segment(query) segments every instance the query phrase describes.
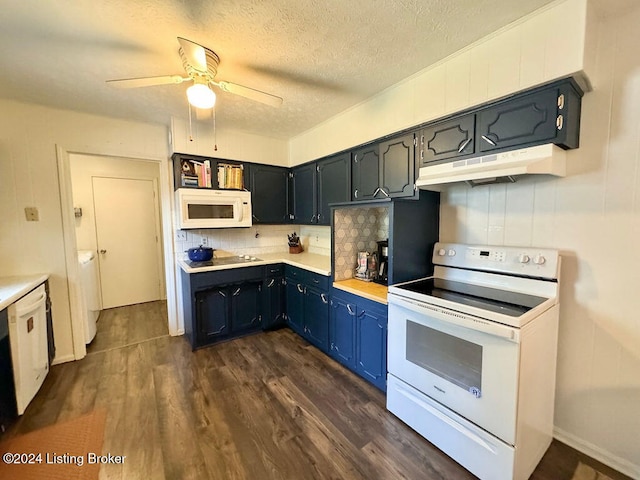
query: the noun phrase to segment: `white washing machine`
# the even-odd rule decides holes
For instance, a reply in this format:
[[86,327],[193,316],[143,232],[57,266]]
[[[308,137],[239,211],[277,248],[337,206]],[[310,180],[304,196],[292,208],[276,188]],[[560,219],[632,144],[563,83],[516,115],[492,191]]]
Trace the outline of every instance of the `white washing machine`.
[[80,273],[80,285],[82,294],[83,310],[85,317],[85,343],[88,344],[92,341],[96,334],[97,328],[97,321],[101,308],[97,262],[95,255],[93,251],[82,250],[78,252],[78,258]]

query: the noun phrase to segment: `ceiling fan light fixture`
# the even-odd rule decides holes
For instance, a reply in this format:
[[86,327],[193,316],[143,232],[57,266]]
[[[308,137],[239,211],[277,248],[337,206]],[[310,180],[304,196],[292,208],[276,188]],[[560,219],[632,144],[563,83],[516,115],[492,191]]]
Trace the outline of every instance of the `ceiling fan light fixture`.
[[191,105],[197,108],[204,109],[209,109],[214,107],[216,100],[216,95],[209,87],[209,86],[203,83],[195,83],[186,90],[188,101]]

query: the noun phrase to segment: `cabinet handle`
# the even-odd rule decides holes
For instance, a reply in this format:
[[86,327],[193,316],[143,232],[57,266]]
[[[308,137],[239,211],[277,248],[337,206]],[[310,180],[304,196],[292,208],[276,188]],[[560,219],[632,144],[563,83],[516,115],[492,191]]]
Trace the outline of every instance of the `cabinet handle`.
[[421,146],[424,146],[424,141],[425,137],[423,133],[421,136]]
[[256,215],[252,214],[252,217],[254,220],[259,222],[260,221]]
[[314,221],[316,217],[315,213],[311,218],[310,223],[314,223]]
[[374,191],[373,196],[373,197],[377,197],[375,196],[380,192],[381,188],[379,187]]
[[355,312],[349,304],[346,305],[348,311],[350,315],[355,315]]
[[497,146],[497,144],[492,140],[486,136],[484,135],[482,135],[481,138],[485,140],[487,142],[493,146]]
[[304,293],[304,289],[301,284],[297,284],[297,288],[300,293]]
[[358,196],[358,190],[357,188],[354,192],[354,198],[356,198],[357,200]]
[[267,288],[269,288],[273,286],[275,282],[275,279],[271,279],[270,283],[267,286]]
[[321,293],[321,295],[320,295],[322,300],[324,304],[328,304],[328,299],[326,295],[327,294]]
[[461,153],[467,146],[472,140],[472,138],[469,138],[462,144],[458,150],[459,153]]
[[383,189],[385,188],[379,188],[380,191],[388,198],[391,196]]
[[334,343],[332,342],[330,346],[331,351],[332,350],[335,350],[336,348]]
[[316,216],[316,223],[318,223],[320,221],[321,215],[319,212]]
[[421,150],[420,153],[420,159],[423,160],[424,160],[424,150]]
[[227,296],[225,292],[221,290],[218,291],[218,292],[221,296],[225,297]]
[[558,97],[558,102],[557,104],[559,109],[562,110],[564,107],[565,98],[564,94],[560,94]]
[[559,115],[557,118],[557,123],[556,121],[557,128],[558,130],[562,130],[563,126],[563,115]]
[[236,296],[240,293],[241,289],[239,286],[233,293],[232,296]]

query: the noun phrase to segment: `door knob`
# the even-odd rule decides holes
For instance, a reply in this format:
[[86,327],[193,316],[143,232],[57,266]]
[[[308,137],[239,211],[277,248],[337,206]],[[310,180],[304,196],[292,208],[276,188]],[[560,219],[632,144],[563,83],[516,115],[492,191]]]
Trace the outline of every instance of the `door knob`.
[[106,254],[107,250],[106,252],[106,249],[101,249],[99,252],[99,253],[104,254]]

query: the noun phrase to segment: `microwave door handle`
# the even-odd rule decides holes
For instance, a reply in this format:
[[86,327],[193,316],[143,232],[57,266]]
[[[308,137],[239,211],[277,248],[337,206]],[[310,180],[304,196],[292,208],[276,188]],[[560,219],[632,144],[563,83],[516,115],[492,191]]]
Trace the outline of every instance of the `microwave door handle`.
[[243,218],[243,207],[242,209],[243,204],[241,200],[236,200],[235,203],[235,208],[237,212],[237,216],[238,222],[242,222]]

